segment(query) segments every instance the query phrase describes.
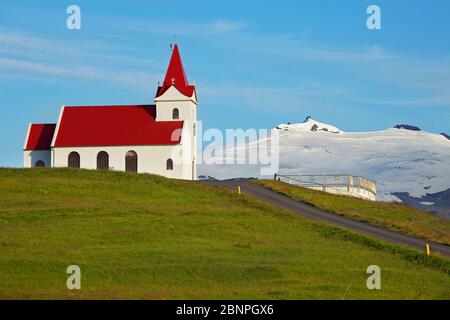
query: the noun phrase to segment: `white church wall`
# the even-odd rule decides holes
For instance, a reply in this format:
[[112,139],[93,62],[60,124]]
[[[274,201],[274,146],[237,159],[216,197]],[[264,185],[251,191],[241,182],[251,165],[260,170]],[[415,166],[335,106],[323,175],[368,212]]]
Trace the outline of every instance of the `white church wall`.
[[184,172],[186,179],[197,179],[196,160],[197,141],[190,127],[185,127],[182,134],[181,143],[183,150],[183,162]]
[[24,161],[24,167],[26,168],[30,168],[35,167],[37,161],[41,160],[42,161],[43,161],[46,167],[50,167],[51,165],[51,151],[49,150],[24,150],[23,157],[24,155],[23,163]]
[[[97,169],[97,156],[99,152],[104,151],[108,153],[109,157],[109,166],[111,170],[121,171],[125,171],[125,156],[127,152],[132,150],[136,152],[138,156],[138,173],[151,173],[171,178],[192,180],[191,163],[187,164],[179,163],[182,161],[177,161],[177,153],[179,159],[182,155],[182,143],[174,146],[169,145],[153,146],[124,146],[102,147],[85,147],[63,148],[53,148],[53,167],[68,167],[68,157],[71,152],[77,152],[80,156],[80,167],[86,169]],[[166,170],[166,162],[169,158],[173,160],[173,170]]]

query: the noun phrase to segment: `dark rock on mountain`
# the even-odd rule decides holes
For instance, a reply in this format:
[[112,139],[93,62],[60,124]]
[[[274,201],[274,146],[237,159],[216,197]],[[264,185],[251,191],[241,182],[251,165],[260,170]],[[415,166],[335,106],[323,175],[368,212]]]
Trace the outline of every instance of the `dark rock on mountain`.
[[208,175],[199,175],[198,178],[198,180],[217,180],[216,178]]
[[392,193],[397,197],[404,203],[417,208],[425,211],[430,212],[439,216],[450,219],[450,189],[440,192],[432,194],[428,194],[419,198],[410,196],[407,192],[396,193]]
[[410,125],[406,124],[399,124],[401,125],[397,125],[393,127],[397,129],[402,129],[414,131],[421,131],[421,129],[415,126]]
[[[319,130],[327,132],[330,131],[326,128],[323,128],[319,129],[319,126],[316,124],[314,124],[311,128],[310,130],[315,132]],[[339,133],[337,132],[331,131],[334,133]]]
[[445,133],[441,133],[441,135],[448,139],[449,140],[450,140],[450,136]]

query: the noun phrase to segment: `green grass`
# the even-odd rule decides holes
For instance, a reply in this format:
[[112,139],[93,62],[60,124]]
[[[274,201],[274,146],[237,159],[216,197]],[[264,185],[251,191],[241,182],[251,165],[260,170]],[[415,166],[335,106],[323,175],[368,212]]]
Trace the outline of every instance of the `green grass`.
[[364,221],[403,233],[445,244],[450,245],[450,221],[403,204],[372,201],[365,200],[347,196],[335,195],[323,192],[308,189],[273,180],[257,180],[256,183],[272,190],[288,196],[294,199],[299,200],[330,212]]
[[[123,173],[62,169],[0,169],[0,298],[117,299],[404,299],[450,299],[450,260],[437,257],[426,258],[423,254],[305,219],[234,193],[187,182],[170,180],[149,175],[136,175]],[[82,275],[82,288],[78,291],[69,291],[66,287],[66,267],[72,264],[80,265]],[[366,268],[373,264],[380,266],[382,274],[382,289],[373,291],[366,288]]]

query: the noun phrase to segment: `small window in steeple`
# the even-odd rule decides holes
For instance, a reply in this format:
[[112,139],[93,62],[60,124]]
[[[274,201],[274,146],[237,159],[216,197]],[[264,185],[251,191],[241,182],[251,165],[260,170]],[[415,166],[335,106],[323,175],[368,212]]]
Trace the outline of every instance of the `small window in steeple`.
[[174,108],[172,112],[172,118],[175,120],[179,119],[179,110],[178,108]]

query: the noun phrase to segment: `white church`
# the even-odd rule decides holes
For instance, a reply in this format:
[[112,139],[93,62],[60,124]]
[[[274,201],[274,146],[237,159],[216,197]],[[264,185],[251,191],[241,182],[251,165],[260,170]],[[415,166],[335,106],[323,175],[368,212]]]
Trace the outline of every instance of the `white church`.
[[150,173],[176,179],[195,180],[197,176],[196,169],[196,146],[197,98],[195,86],[189,84],[184,69],[177,44],[175,44],[164,81],[156,91],[155,104],[149,105],[80,106],[62,106],[57,124],[29,124],[24,147],[24,167],[65,167],[104,170],[112,170],[143,173]]

